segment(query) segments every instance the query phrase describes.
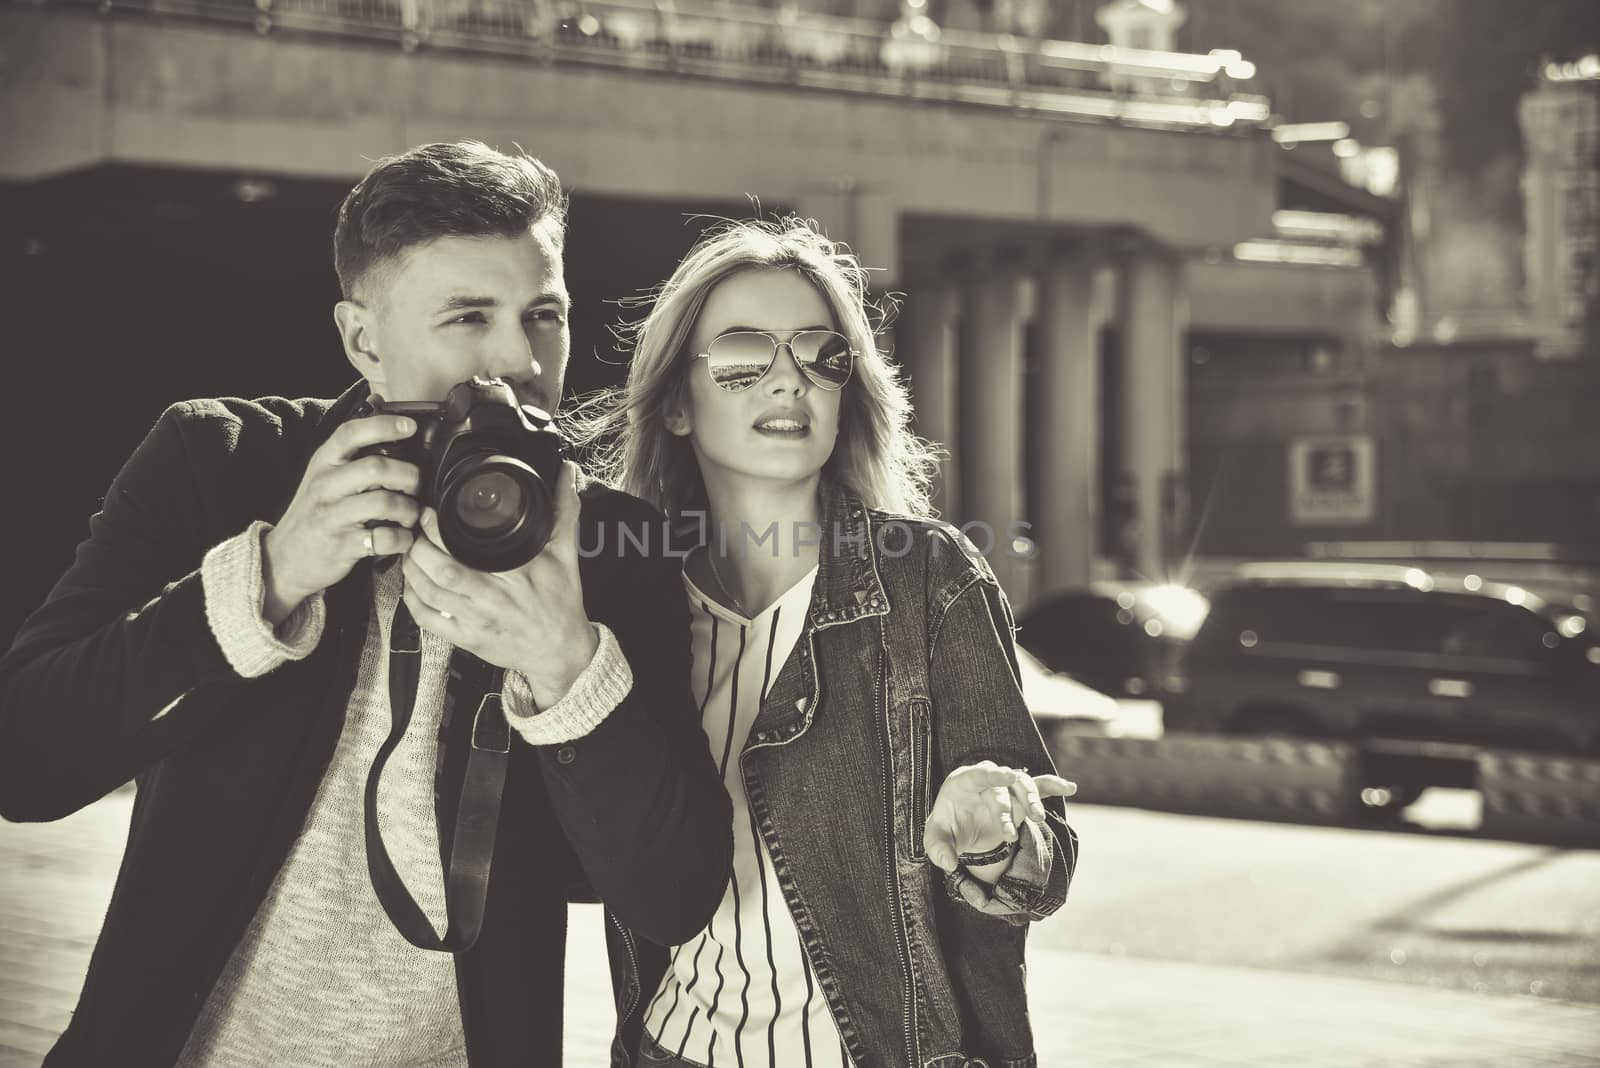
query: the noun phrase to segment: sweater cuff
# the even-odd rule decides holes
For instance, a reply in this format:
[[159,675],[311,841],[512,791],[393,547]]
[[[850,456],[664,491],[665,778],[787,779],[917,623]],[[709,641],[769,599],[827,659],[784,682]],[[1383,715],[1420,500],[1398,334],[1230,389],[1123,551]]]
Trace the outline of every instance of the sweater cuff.
[[594,624],[599,642],[594,656],[562,698],[549,708],[541,711],[533,698],[530,685],[521,672],[506,670],[502,690],[503,703],[509,723],[528,744],[536,746],[561,744],[581,738],[597,728],[628,695],[633,684],[631,670],[612,631],[603,624]]
[[242,532],[216,545],[204,556],[201,571],[208,625],[231,667],[243,678],[259,678],[288,661],[302,659],[316,649],[325,626],[325,607],[321,593],[303,601],[276,630],[264,616],[265,581],[263,571],[263,537],[271,525],[257,520]]

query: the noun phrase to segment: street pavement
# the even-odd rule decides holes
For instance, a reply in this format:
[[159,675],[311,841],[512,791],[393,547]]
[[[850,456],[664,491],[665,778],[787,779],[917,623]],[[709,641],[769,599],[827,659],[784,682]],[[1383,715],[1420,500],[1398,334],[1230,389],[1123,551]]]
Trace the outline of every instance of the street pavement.
[[[1442,1067],[1600,1066],[1600,914],[1600,854],[1429,836],[1281,826],[1079,806],[1073,815],[1085,842],[1078,880],[1064,913],[1037,927],[1030,945],[1030,997],[1042,1067],[1124,1068],[1136,1066],[1438,1066]],[[0,1068],[35,1066],[68,1019],[105,906],[126,829],[132,795],[121,792],[55,825],[0,825]],[[567,1063],[575,1068],[601,1068],[613,1019],[598,907],[580,905],[573,910],[568,954]]]
[[1474,993],[1541,996],[1600,1005],[1600,852],[1411,832],[1314,827],[1158,813],[1126,808],[1075,806],[1073,818],[1083,840],[1078,876],[1065,910],[1035,932],[1034,944],[1083,952],[1331,975]]

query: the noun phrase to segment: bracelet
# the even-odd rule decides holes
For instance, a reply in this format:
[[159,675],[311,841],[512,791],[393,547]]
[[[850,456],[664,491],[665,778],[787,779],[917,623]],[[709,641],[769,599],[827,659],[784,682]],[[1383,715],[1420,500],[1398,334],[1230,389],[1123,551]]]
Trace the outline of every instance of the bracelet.
[[987,851],[980,853],[958,853],[958,861],[960,865],[971,868],[984,866],[1013,858],[1020,848],[1019,841],[1005,842]]

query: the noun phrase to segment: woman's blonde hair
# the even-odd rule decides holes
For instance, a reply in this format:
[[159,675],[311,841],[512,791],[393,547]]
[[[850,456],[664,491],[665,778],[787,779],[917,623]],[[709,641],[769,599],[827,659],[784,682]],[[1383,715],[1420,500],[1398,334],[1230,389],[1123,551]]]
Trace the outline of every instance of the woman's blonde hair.
[[929,515],[929,485],[935,461],[934,447],[911,432],[911,405],[898,369],[878,351],[873,316],[882,324],[882,310],[868,303],[865,270],[845,245],[827,240],[808,219],[725,221],[703,236],[658,291],[645,317],[619,331],[634,351],[627,381],[618,391],[584,402],[563,423],[567,433],[593,448],[590,468],[600,477],[674,515],[706,505],[704,486],[690,441],[667,430],[666,414],[687,402],[687,376],[696,365],[687,349],[707,297],[719,283],[743,271],[765,269],[793,270],[813,286],[830,307],[838,328],[857,352],[852,378],[842,390],[838,438],[823,475],[859,495],[869,507],[902,514]]

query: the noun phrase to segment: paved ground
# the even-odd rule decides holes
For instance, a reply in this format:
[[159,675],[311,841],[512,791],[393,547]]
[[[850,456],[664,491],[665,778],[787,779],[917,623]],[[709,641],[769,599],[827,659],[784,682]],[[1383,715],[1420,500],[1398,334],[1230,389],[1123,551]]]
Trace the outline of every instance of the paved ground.
[[1072,816],[1084,841],[1077,882],[1065,911],[1037,930],[1034,944],[1082,952],[1321,974],[1495,995],[1530,995],[1600,1005],[1600,852],[1409,832],[1299,826],[1077,805]]
[[[1102,844],[1098,869],[1105,874],[1079,904],[1084,916],[1060,917],[1040,929],[1030,956],[1030,989],[1043,1065],[1097,1068],[1296,1065],[1317,1068],[1400,1065],[1501,1068],[1600,1065],[1600,1007],[1524,995],[1491,995],[1429,989],[1425,986],[1207,962],[1156,960],[1123,951],[1085,952],[1059,945],[1114,919],[1113,902],[1133,856],[1143,855],[1139,879],[1128,878],[1127,915],[1151,911],[1149,895],[1164,876],[1170,897],[1194,874],[1195,860],[1174,864],[1147,846],[1169,835],[1186,835],[1217,849],[1244,848],[1228,831],[1245,834],[1252,825],[1082,807],[1079,824]],[[53,826],[0,825],[0,1068],[35,1066],[68,1018],[104,910],[132,798],[121,793]],[[576,1068],[600,1068],[611,1020],[597,909],[581,906],[574,916],[569,951],[568,1063]],[[1301,925],[1293,907],[1253,915],[1248,900],[1233,908],[1241,923],[1267,939],[1274,924]],[[1271,828],[1300,845],[1282,863],[1327,852],[1332,839],[1314,829]],[[1372,840],[1382,863],[1395,863],[1400,847]],[[1517,906],[1538,913],[1548,905],[1536,896]],[[1308,893],[1303,886],[1289,885],[1287,897]]]

